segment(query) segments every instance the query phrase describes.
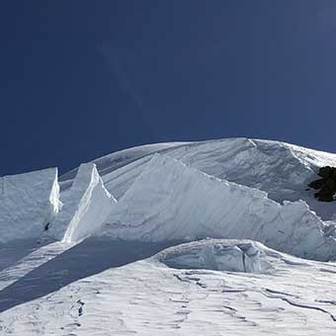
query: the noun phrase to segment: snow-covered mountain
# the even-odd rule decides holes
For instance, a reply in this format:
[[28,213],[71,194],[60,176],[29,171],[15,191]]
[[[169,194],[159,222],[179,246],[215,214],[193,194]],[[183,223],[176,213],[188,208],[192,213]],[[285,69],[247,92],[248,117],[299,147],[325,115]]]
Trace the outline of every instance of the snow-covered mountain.
[[336,154],[322,152],[280,142],[240,138],[211,141],[146,145],[117,152],[84,164],[60,177],[54,168],[13,176],[0,178],[0,335],[243,335],[316,335],[336,335],[336,202],[321,202],[314,197],[315,191],[308,185],[318,178],[319,167],[336,166]]

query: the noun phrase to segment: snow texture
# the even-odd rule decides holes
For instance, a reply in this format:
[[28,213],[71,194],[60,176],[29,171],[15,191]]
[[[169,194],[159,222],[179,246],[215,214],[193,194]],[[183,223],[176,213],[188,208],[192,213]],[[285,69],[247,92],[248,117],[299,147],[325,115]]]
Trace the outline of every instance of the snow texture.
[[78,241],[85,238],[99,229],[105,219],[116,201],[112,195],[106,190],[96,168],[95,164],[89,163],[80,166],[76,176],[70,189],[63,193],[62,198],[63,206],[60,212],[50,226],[50,234],[55,237],[66,242]]
[[10,176],[4,176],[0,178],[0,243],[5,243],[12,240],[27,239],[40,236],[48,224],[57,213],[60,205],[59,200],[59,186],[57,180],[57,168],[51,168],[43,170],[22,174]]
[[[290,336],[315,335],[335,336],[336,323],[336,306],[335,295],[336,265],[332,263],[313,262],[284,255],[257,245],[266,255],[266,261],[272,264],[272,269],[266,273],[249,273],[223,270],[219,271],[207,269],[178,269],[168,267],[159,260],[158,256],[172,256],[172,253],[166,250],[149,259],[134,262],[134,255],[140,253],[131,242],[97,241],[95,245],[85,241],[55,258],[14,282],[0,292],[0,335],[41,336],[99,336],[104,335],[179,336],[202,335],[212,336],[227,335],[231,336],[262,335]],[[177,246],[176,249],[187,253],[190,247]],[[109,264],[102,269],[104,262]],[[238,242],[232,242],[232,248]],[[38,266],[42,262],[38,258]]]
[[119,201],[109,216],[104,227],[103,234],[117,239],[149,241],[184,240],[192,240],[209,237],[218,238],[251,239],[265,243],[267,246],[302,257],[321,260],[328,260],[336,257],[336,242],[334,236],[324,234],[325,225],[308,206],[304,201],[288,202],[282,205],[268,198],[265,192],[212,177],[167,156],[156,154],[143,172]]

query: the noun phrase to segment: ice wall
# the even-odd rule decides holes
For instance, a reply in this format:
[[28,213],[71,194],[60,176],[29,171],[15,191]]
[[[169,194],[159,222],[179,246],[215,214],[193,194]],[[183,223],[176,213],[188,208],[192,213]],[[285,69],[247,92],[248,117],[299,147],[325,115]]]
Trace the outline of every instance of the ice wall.
[[0,242],[3,243],[12,240],[38,237],[43,233],[48,224],[58,212],[60,204],[59,199],[59,186],[57,180],[57,168],[48,169],[10,176],[5,176],[0,178]]
[[62,199],[63,207],[58,215],[51,224],[50,229],[50,233],[56,238],[68,242],[78,241],[88,236],[96,231],[101,225],[107,216],[116,201],[112,195],[106,190],[96,168],[95,164],[91,163],[87,163],[80,166],[71,188],[62,194]]
[[115,238],[124,239],[150,241],[183,240],[192,240],[209,237],[220,238],[253,239],[264,243],[272,248],[299,256],[315,259],[328,260],[336,256],[336,243],[334,237],[324,234],[325,224],[303,201],[293,202],[287,202],[282,205],[268,198],[265,192],[252,188],[212,177],[167,156],[156,154],[148,164],[143,172],[120,200],[107,219],[102,234]]

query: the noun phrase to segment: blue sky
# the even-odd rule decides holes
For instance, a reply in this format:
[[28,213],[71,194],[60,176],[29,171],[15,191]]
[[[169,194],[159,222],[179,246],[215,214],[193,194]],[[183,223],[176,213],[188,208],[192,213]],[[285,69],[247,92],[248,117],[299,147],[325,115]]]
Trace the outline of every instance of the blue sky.
[[0,175],[16,173],[56,165],[64,172],[80,163],[119,149],[139,144],[175,140],[196,140],[237,136],[277,139],[306,146],[335,152],[336,90],[336,2],[332,0],[209,0],[106,0],[94,1],[90,0],[25,1],[13,0],[0,3],[0,64],[1,158]]

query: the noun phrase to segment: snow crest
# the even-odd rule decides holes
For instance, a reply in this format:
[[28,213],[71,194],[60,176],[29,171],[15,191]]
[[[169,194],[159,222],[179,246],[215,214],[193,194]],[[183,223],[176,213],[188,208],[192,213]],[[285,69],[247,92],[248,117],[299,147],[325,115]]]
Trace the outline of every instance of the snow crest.
[[51,235],[66,242],[71,242],[78,241],[90,235],[98,230],[110,211],[116,201],[112,195],[106,190],[96,168],[95,164],[91,163],[87,163],[80,166],[76,176],[70,189],[63,193],[62,198],[63,206],[59,214],[51,224],[50,230]]
[[156,154],[118,203],[107,219],[102,234],[119,239],[148,241],[187,240],[195,240],[208,237],[217,238],[250,239],[260,241],[272,248],[306,258],[328,260],[336,256],[336,243],[334,237],[325,235],[323,221],[312,212],[304,201],[288,202],[282,205],[268,198],[267,193],[262,191],[210,176],[165,155]]
[[[251,139],[243,138],[223,139],[189,143],[175,143],[136,147],[111,154],[94,161],[107,189],[119,200],[131,186],[135,180],[144,170],[147,164],[156,152],[167,155],[207,174],[223,179],[267,192],[268,197],[278,202],[304,200],[312,210],[325,220],[331,220],[336,219],[336,209],[334,204],[322,204],[315,199],[312,191],[306,191],[306,186],[313,180],[317,178],[316,173],[321,166],[336,166],[336,154],[328,153],[310,149],[277,141]],[[75,170],[61,177],[61,186],[64,190],[71,185]]]

